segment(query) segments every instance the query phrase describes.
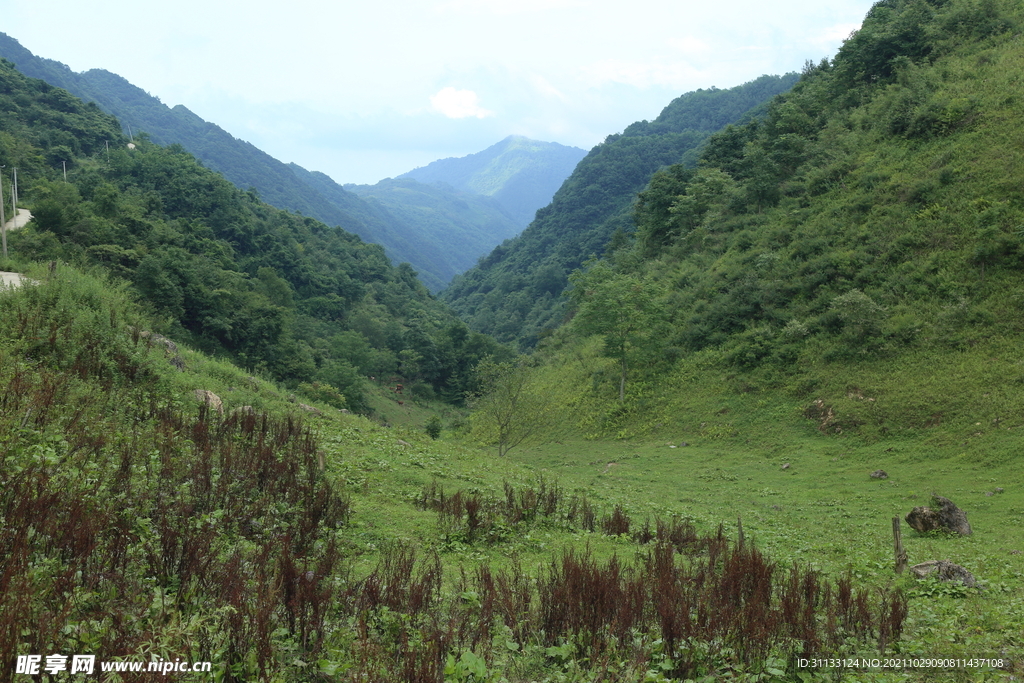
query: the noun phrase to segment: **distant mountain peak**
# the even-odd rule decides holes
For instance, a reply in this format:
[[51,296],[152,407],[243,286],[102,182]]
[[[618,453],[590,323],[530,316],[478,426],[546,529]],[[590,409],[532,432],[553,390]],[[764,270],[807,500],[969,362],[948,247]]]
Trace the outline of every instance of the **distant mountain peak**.
[[445,183],[457,189],[492,197],[524,228],[532,220],[537,210],[548,204],[562,182],[569,176],[577,164],[586,154],[585,150],[552,142],[537,141],[521,135],[512,134],[480,152],[460,157],[445,158],[398,176],[429,184]]

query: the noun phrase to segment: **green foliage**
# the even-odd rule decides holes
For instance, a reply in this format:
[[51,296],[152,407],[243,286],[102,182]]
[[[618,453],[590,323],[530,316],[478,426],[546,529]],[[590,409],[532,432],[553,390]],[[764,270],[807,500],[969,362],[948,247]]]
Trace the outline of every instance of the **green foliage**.
[[[919,349],[963,348],[964,340],[983,334],[1017,338],[1024,331],[1013,316],[994,317],[991,312],[1023,296],[1019,268],[1023,254],[1024,194],[1005,178],[1024,167],[1024,158],[1009,143],[1022,119],[1013,99],[1008,97],[1024,55],[1006,30],[1018,22],[1019,9],[1007,3],[897,1],[878,3],[833,61],[807,67],[794,89],[773,99],[761,119],[715,133],[703,150],[697,170],[679,164],[655,173],[635,205],[636,240],[632,247],[621,248],[601,266],[613,277],[648,282],[657,295],[651,305],[664,313],[670,323],[659,341],[667,356],[713,348],[734,369],[777,377],[803,373],[815,363],[892,359]],[[593,331],[574,323],[554,345]],[[995,29],[975,33],[974,19]]]
[[550,421],[547,403],[531,384],[526,366],[521,362],[496,362],[487,358],[476,366],[477,388],[472,404],[475,429],[497,444],[499,457],[504,457],[510,450],[539,436]]
[[[59,87],[91,103],[83,106],[98,114],[97,105],[137,133],[145,130],[151,141],[164,146],[179,145],[193,154],[208,168],[219,172],[236,186],[275,207],[309,216],[331,226],[338,226],[384,248],[393,263],[411,262],[431,291],[441,290],[455,273],[471,267],[478,256],[521,229],[570,171],[578,157],[570,153],[571,164],[564,157],[564,146],[554,161],[555,184],[543,201],[534,197],[538,189],[530,182],[510,182],[506,192],[512,202],[534,201],[533,209],[523,209],[530,217],[518,222],[490,200],[408,181],[386,181],[365,193],[384,201],[366,200],[345,189],[326,175],[279,161],[179,105],[172,108],[117,75],[98,69],[76,74],[63,64],[34,56],[11,37],[0,33],[0,55],[12,60],[23,74],[47,81],[50,94],[48,104],[77,102]],[[62,160],[97,151],[108,139],[113,145],[119,126],[106,116],[108,132],[96,134],[71,124],[66,134],[50,135],[39,161],[58,168]],[[523,148],[525,165],[531,167],[544,152]],[[75,118],[62,111],[58,116],[68,120]],[[24,168],[30,165],[21,159],[15,166]],[[461,237],[452,240],[452,230]],[[537,179],[551,180],[542,173]],[[438,215],[439,210],[455,216]]]
[[560,188],[549,205],[537,212],[536,220],[518,237],[497,247],[473,269],[455,278],[442,296],[474,329],[491,334],[501,341],[514,341],[522,348],[533,348],[539,339],[563,322],[566,301],[559,296],[568,286],[568,275],[593,256],[607,253],[613,235],[631,233],[634,228],[631,210],[636,196],[660,168],[683,162],[694,166],[698,150],[714,132],[753,113],[766,99],[793,86],[796,74],[782,77],[766,76],[729,90],[708,89],[685,94],[668,105],[654,121],[636,122],[591,150]]
[[[83,266],[98,266],[127,281],[152,313],[167,322],[160,331],[211,353],[222,354],[251,369],[263,371],[292,385],[322,386],[326,401],[354,409],[367,410],[364,376],[385,376],[422,385],[422,390],[460,403],[471,381],[473,365],[483,357],[502,352],[490,338],[468,332],[443,305],[432,299],[407,263],[392,269],[380,247],[363,243],[357,236],[307,218],[272,209],[203,167],[179,146],[162,148],[140,136],[131,150],[104,114],[69,97],[54,97],[52,88],[21,76],[7,63],[0,70],[7,92],[0,92],[0,129],[17,132],[25,153],[45,150],[33,142],[60,138],[52,122],[62,118],[36,114],[59,100],[111,137],[112,149],[93,147],[91,155],[74,158],[65,184],[61,167],[23,174],[20,193],[33,211],[34,221],[10,236],[10,250],[25,259],[68,261]],[[9,164],[20,163],[17,157],[2,157]]]
[[443,426],[440,416],[436,415],[432,415],[427,421],[424,428],[425,432],[433,439],[438,439],[441,434]]
[[633,364],[653,347],[662,333],[660,310],[656,303],[659,293],[656,286],[633,275],[616,274],[606,264],[599,262],[583,273],[577,272],[571,278],[573,288],[570,292],[570,299],[576,310],[572,327],[583,337],[596,334],[602,336],[604,354],[619,361],[619,401],[625,401],[627,375]]

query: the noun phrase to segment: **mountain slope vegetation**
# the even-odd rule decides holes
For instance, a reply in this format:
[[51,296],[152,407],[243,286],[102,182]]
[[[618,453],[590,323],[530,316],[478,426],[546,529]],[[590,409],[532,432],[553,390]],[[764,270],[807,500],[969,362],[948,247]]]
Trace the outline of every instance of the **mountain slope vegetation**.
[[410,178],[428,184],[446,184],[461,190],[491,197],[503,207],[522,230],[534,219],[537,210],[549,204],[554,194],[587,152],[581,149],[550,142],[535,141],[522,136],[513,135],[478,153],[459,158],[442,159],[403,174],[398,178]]
[[[99,677],[154,680],[156,673],[100,673],[100,665],[211,663],[210,673],[174,672],[179,680],[414,683],[680,683],[684,681],[893,682],[1004,680],[1024,676],[1024,488],[1018,431],[1024,427],[1021,310],[1021,79],[1024,11],[1013,2],[889,0],[878,4],[835,59],[813,67],[757,121],[722,131],[704,148],[700,165],[675,165],[655,174],[635,205],[636,237],[618,236],[603,258],[571,274],[571,320],[542,341],[533,357],[511,365],[544,413],[558,417],[545,445],[521,445],[496,458],[472,413],[473,430],[390,427],[338,410],[337,392],[296,385],[305,344],[317,371],[340,358],[361,369],[358,349],[420,368],[419,392],[438,391],[425,370],[452,357],[469,363],[502,350],[451,319],[402,266],[390,268],[380,247],[306,217],[276,211],[199,165],[184,150],[143,141],[129,150],[115,119],[0,62],[0,166],[15,167],[35,223],[10,235],[13,257],[0,268],[24,271],[30,281],[0,298],[0,646],[8,679],[18,666],[61,667],[60,655],[95,655]],[[892,522],[933,493],[949,496],[970,515],[971,537],[903,531],[910,562],[947,558],[974,573],[978,587],[893,572]],[[248,319],[254,346],[236,346],[235,327]],[[289,399],[294,388],[307,395],[318,412]],[[274,365],[280,352],[298,365]],[[205,392],[224,398],[219,411]]]
[[[968,447],[984,460],[986,434],[997,440],[1024,421],[1018,348],[1023,332],[1020,307],[1024,301],[1024,195],[1017,180],[1024,166],[1019,132],[1024,128],[1018,97],[1024,50],[1015,32],[1022,23],[1020,7],[1013,3],[891,1],[878,3],[833,60],[808,68],[792,90],[773,99],[765,117],[711,137],[696,168],[678,165],[657,173],[637,201],[635,240],[573,278],[575,320],[552,342],[551,349],[597,333],[591,377],[605,407],[581,407],[579,413],[600,430],[648,430],[671,414],[687,414],[686,397],[717,395],[723,402],[738,391],[804,401],[805,415],[827,434],[857,432],[876,440],[915,435],[949,447]],[[929,431],[948,422],[961,437]],[[618,302],[618,317],[602,313],[610,299]],[[728,419],[703,420],[727,430]],[[624,377],[627,381],[626,400],[617,400]]]
[[[363,397],[365,375],[405,383],[427,394],[461,401],[473,360],[498,351],[493,341],[470,331],[428,293],[407,264],[392,268],[381,246],[368,244],[349,232],[265,205],[255,193],[240,191],[218,174],[203,167],[180,146],[162,147],[142,139],[130,148],[113,118],[42,81],[27,79],[5,61],[0,67],[0,153],[9,167],[19,167],[20,197],[35,216],[29,226],[9,235],[10,253],[18,259],[61,260],[83,266],[99,266],[132,283],[135,292],[163,322],[161,332],[209,352],[226,355],[240,364],[296,386],[320,386],[354,408],[367,409]],[[61,161],[67,161],[67,182],[61,176]]]
[[741,118],[795,82],[796,74],[784,77],[764,76],[750,83],[727,90],[710,89],[688,93],[670,103],[654,122],[640,121],[591,150],[523,234],[497,247],[473,269],[455,279],[442,296],[472,328],[527,348],[534,347],[539,336],[559,325],[566,310],[561,295],[568,283],[568,274],[593,255],[601,255],[614,234],[632,231],[631,207],[636,195],[659,168],[690,159],[695,162],[697,150],[713,132]]
[[502,206],[493,199],[483,195],[416,181],[409,178],[385,179],[374,185],[346,185],[346,190],[386,210],[406,227],[403,233],[408,248],[415,248],[420,252],[432,254],[431,259],[436,266],[428,279],[421,274],[421,278],[432,291],[438,291],[448,284],[453,277],[471,268],[480,257],[502,241],[515,236],[521,229]]
[[446,285],[454,274],[450,254],[456,254],[458,263],[472,263],[508,235],[504,233],[492,235],[487,232],[494,225],[488,220],[482,223],[474,240],[445,242],[448,225],[435,221],[426,226],[410,222],[392,214],[386,204],[365,202],[325,175],[279,161],[247,142],[235,138],[218,126],[204,120],[182,105],[171,107],[117,75],[101,69],[77,73],[61,63],[35,56],[11,37],[0,33],[0,55],[10,60],[26,75],[44,80],[87,101],[93,101],[136,133],[145,132],[152,141],[164,146],[180,144],[209,168],[219,172],[242,190],[255,189],[262,200],[278,208],[301,213],[360,236],[365,241],[382,245],[393,263],[409,262],[432,291],[438,291]]

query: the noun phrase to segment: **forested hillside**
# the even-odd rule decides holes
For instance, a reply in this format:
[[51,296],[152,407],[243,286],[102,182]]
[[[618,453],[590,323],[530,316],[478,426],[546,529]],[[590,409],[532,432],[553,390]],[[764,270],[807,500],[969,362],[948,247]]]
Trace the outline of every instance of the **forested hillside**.
[[[15,290],[0,289],[0,618],[0,680],[63,679],[80,656],[95,657],[95,679],[308,683],[765,683],[913,683],[1021,680],[1024,673],[1024,494],[1019,431],[1024,428],[1024,37],[1024,6],[1014,0],[881,0],[833,59],[809,65],[789,91],[645,177],[639,153],[699,138],[646,123],[596,148],[538,221],[603,254],[570,272],[564,321],[522,358],[459,321],[402,265],[392,268],[382,248],[315,219],[275,209],[201,165],[180,146],[128,140],[112,116],[0,60],[0,187],[17,167],[21,201],[35,219],[8,235],[11,254],[0,266],[30,278]],[[423,421],[387,424],[336,408],[361,407],[368,374],[404,384]],[[626,211],[635,228],[602,242],[553,219],[583,215],[590,204],[605,222]],[[701,91],[674,102],[695,122],[725,91]],[[956,532],[907,526],[924,506],[959,523]],[[537,278],[493,269],[540,302]],[[513,243],[559,252],[557,231]],[[467,412],[414,398],[458,398],[473,394]],[[619,206],[634,181],[642,191]]]
[[505,209],[521,230],[532,222],[538,209],[549,204],[554,194],[586,154],[585,150],[556,143],[535,141],[522,136],[513,135],[478,153],[459,158],[441,159],[398,176],[434,185],[441,184],[492,198]]
[[[26,75],[44,80],[87,101],[92,101],[136,132],[145,132],[153,142],[163,145],[180,144],[207,167],[220,173],[242,190],[255,189],[262,200],[276,207],[310,216],[330,226],[339,226],[369,242],[383,245],[393,263],[409,262],[433,292],[442,289],[456,272],[461,272],[509,234],[487,234],[491,225],[485,221],[473,242],[445,241],[444,235],[447,225],[438,226],[436,221],[426,226],[393,215],[385,205],[364,201],[322,173],[311,172],[297,165],[282,163],[249,143],[235,138],[215,124],[205,121],[182,105],[168,107],[155,97],[117,75],[99,68],[78,74],[61,63],[35,56],[10,37],[0,32],[0,56],[9,59]],[[468,264],[459,271],[453,271],[452,254],[459,264]]]
[[[162,147],[143,139],[130,148],[115,119],[46,82],[25,78],[8,61],[0,64],[0,162],[19,169],[20,200],[35,216],[27,227],[9,235],[10,255],[19,260],[61,260],[84,266],[97,266],[131,282],[137,294],[164,323],[163,334],[212,353],[226,355],[244,367],[262,370],[280,381],[331,397],[338,404],[363,410],[363,376],[402,381],[420,394],[462,400],[474,360],[499,350],[492,340],[471,332],[442,305],[431,297],[407,264],[392,268],[381,247],[364,243],[361,238],[308,217],[287,213],[263,203],[255,193],[244,192],[198,162],[180,146]],[[61,162],[67,162],[67,183],[63,179]]]
[[620,134],[612,135],[588,153],[554,196],[552,203],[538,212],[535,220],[522,235],[497,247],[475,268],[455,279],[442,296],[474,328],[530,349],[539,338],[561,323],[565,309],[562,294],[568,283],[568,274],[593,255],[601,255],[615,232],[626,234],[633,230],[630,210],[636,195],[659,168],[677,163],[694,163],[699,148],[713,132],[750,114],[774,95],[793,86],[796,74],[782,77],[765,76],[737,88],[700,90],[681,96],[668,105],[655,121],[634,123]]
[[501,242],[518,234],[521,230],[505,209],[492,198],[446,186],[418,182],[410,178],[384,179],[374,185],[346,185],[346,190],[359,196],[372,205],[379,205],[408,228],[405,233],[409,246],[417,245],[423,259],[430,253],[433,265],[429,278],[421,274],[421,278],[432,291],[442,290],[453,277],[467,270],[476,264],[479,258]]
[[619,404],[606,426],[629,423],[631,401],[646,402],[651,425],[660,420],[652,398],[677,403],[673,411],[683,413],[686,392],[668,392],[666,383],[706,382],[703,393],[766,392],[805,399],[808,415],[828,434],[858,430],[874,437],[916,433],[949,422],[975,437],[1021,425],[1019,346],[1023,336],[1024,207],[1021,89],[1024,49],[1019,33],[1024,17],[1020,5],[1010,2],[891,0],[874,5],[859,32],[845,43],[834,60],[808,67],[793,90],[774,99],[765,117],[715,134],[703,149],[697,169],[679,164],[656,174],[637,201],[635,240],[573,277],[574,322],[551,348],[577,335],[599,335],[607,362],[598,393]]

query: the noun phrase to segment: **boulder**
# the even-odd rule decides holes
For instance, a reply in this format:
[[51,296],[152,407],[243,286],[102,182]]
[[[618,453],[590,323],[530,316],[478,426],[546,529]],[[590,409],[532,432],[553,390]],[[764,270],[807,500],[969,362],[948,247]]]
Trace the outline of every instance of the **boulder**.
[[966,568],[946,560],[931,560],[910,567],[910,571],[920,579],[936,573],[937,578],[942,581],[960,583],[967,587],[977,587],[977,582],[974,576]]
[[211,391],[198,389],[194,393],[196,399],[203,403],[211,409],[217,412],[218,414],[223,415],[223,404],[221,399]]
[[944,528],[954,533],[966,536],[972,534],[972,529],[967,519],[966,513],[958,507],[950,500],[941,496],[933,495],[933,503],[939,506],[938,514],[940,522]]
[[941,529],[937,512],[927,507],[917,506],[908,514],[905,519],[909,526],[918,532],[925,533],[932,531],[937,531]]
[[888,474],[884,470],[880,469],[871,472],[869,476],[876,479],[888,479]]
[[907,524],[919,532],[925,533],[930,531],[941,530],[966,536],[972,534],[972,529],[967,519],[966,513],[947,498],[933,494],[932,503],[934,507],[915,507],[906,517]]
[[298,403],[298,406],[304,411],[310,413],[314,415],[321,416],[322,412],[318,408],[302,403]]

